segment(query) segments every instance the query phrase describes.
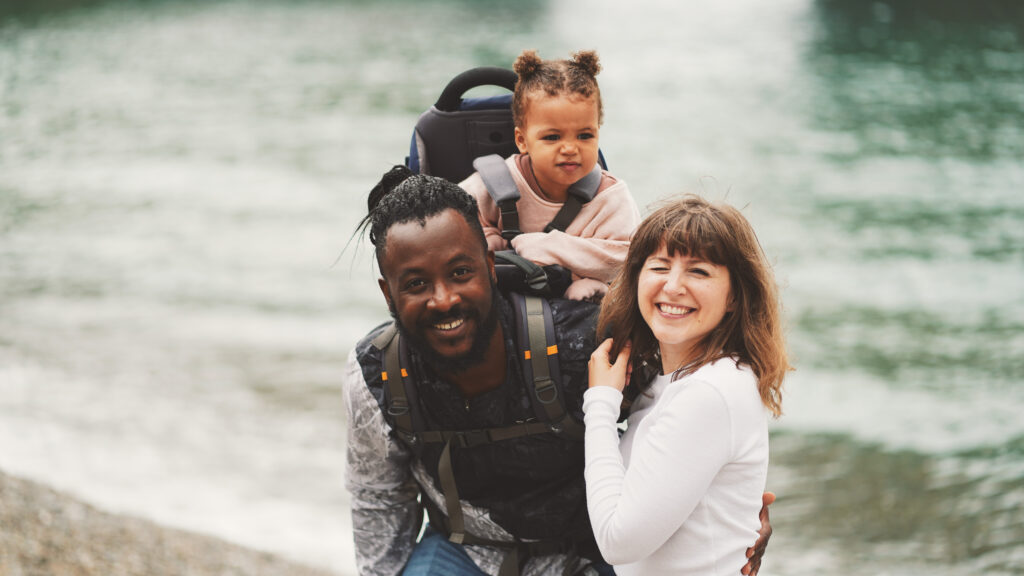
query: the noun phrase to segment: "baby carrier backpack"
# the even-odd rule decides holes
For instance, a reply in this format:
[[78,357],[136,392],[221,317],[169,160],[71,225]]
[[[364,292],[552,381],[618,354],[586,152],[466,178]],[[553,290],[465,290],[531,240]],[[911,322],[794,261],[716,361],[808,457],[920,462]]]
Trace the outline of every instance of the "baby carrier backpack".
[[[520,565],[527,557],[573,551],[573,544],[565,541],[501,542],[487,540],[467,533],[452,465],[459,450],[494,442],[500,442],[537,434],[557,434],[583,442],[583,425],[566,411],[552,316],[547,298],[561,295],[572,281],[571,274],[561,266],[540,266],[507,250],[494,254],[499,290],[507,293],[515,311],[516,352],[536,419],[532,421],[479,430],[432,430],[425,426],[406,342],[392,324],[372,342],[383,355],[382,375],[388,416],[398,438],[419,457],[425,444],[444,446],[438,466],[445,511],[436,508],[428,497],[421,498],[434,527],[445,532],[451,542],[494,546],[509,549],[500,569],[501,576],[519,574]],[[476,171],[481,172],[490,194],[502,208],[504,222],[518,228],[515,204],[520,196],[503,159],[517,152],[511,108],[512,94],[480,98],[461,98],[466,91],[478,86],[494,85],[513,91],[517,76],[510,70],[488,66],[467,70],[450,81],[435,104],[421,115],[414,129],[406,164],[413,172],[437,176],[459,183]],[[601,179],[599,167],[579,183],[579,201],[565,203],[571,205],[564,217],[561,212],[552,223],[563,230],[596,191]],[[600,166],[606,165],[599,152]],[[591,187],[588,198],[584,188]]]
[[[473,98],[461,97],[471,89],[482,86],[497,86],[514,92],[516,75],[513,71],[496,67],[477,67],[459,74],[449,82],[434,105],[421,114],[414,129],[405,165],[413,172],[438,176],[457,183],[479,171],[489,193],[502,212],[502,235],[507,241],[520,234],[516,204],[520,197],[519,192],[504,160],[518,151],[515,142],[515,127],[511,108],[512,94]],[[568,199],[552,221],[545,227],[545,231],[557,230],[564,231],[586,203],[593,199],[601,182],[601,169],[607,169],[606,161],[599,149],[598,163],[590,173],[570,187]]]

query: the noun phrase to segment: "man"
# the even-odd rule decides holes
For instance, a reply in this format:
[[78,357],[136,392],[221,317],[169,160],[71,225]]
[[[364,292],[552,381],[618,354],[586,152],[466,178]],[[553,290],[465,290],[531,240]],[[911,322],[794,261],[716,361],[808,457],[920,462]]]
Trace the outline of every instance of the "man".
[[[473,445],[416,444],[399,439],[386,380],[384,352],[390,324],[373,330],[351,352],[344,382],[348,421],[347,486],[350,492],[358,569],[361,574],[611,574],[595,546],[586,510],[582,440],[556,431]],[[462,430],[496,429],[536,420],[516,352],[513,306],[497,288],[493,254],[487,250],[474,199],[450,182],[427,176],[412,176],[397,167],[373,190],[366,222],[383,278],[378,282],[405,347],[423,419],[429,429]],[[581,422],[582,393],[587,387],[587,363],[593,350],[597,307],[584,302],[550,301],[566,410]],[[417,544],[421,515],[418,497],[431,513],[431,523]],[[771,527],[766,528],[749,567],[755,574]],[[466,533],[465,545],[450,541],[447,532]],[[445,502],[445,489],[457,489],[458,503]]]

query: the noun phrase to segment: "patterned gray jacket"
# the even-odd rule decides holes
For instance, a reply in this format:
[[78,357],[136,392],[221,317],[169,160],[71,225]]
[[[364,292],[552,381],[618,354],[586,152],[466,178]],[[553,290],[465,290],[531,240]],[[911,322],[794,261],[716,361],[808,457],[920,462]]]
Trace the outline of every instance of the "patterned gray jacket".
[[[386,325],[380,326],[360,341],[350,354],[343,382],[347,416],[346,486],[350,492],[357,565],[361,575],[398,575],[410,556],[421,527],[418,497],[427,498],[444,511],[444,497],[437,487],[437,459],[425,451],[420,458],[398,439],[381,408],[384,404],[380,352],[370,343]],[[582,441],[556,440],[543,435],[532,440],[517,439],[473,449],[481,452],[460,456],[455,465],[467,533],[486,539],[509,542],[551,537],[545,530],[561,535],[573,533],[592,540],[585,502]],[[454,387],[437,378],[412,353],[413,369],[422,376],[416,382],[425,419],[436,429],[469,429],[502,426],[532,415],[518,362],[509,361],[505,385],[465,402]],[[582,421],[582,394],[586,389],[586,364],[593,349],[597,306],[574,301],[551,300],[567,411]],[[568,560],[582,568],[588,561],[557,554],[530,558],[524,566],[524,575],[560,573]],[[506,551],[498,547],[466,545],[466,552],[484,572],[496,575]],[[499,305],[509,359],[515,358],[511,305],[501,297]],[[473,456],[479,456],[480,464],[473,465]]]

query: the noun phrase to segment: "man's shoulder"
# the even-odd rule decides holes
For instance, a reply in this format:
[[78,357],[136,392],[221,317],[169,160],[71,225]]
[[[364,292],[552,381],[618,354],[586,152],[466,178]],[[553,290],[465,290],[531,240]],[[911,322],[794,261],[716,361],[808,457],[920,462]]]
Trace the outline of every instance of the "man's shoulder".
[[595,347],[595,333],[600,305],[591,302],[563,299],[549,299],[555,331],[555,335],[560,352],[582,354],[589,358]]
[[378,387],[382,384],[381,373],[383,366],[383,352],[390,338],[394,333],[394,322],[390,321],[378,325],[357,342],[355,349],[355,357],[363,374],[365,383],[372,388]]

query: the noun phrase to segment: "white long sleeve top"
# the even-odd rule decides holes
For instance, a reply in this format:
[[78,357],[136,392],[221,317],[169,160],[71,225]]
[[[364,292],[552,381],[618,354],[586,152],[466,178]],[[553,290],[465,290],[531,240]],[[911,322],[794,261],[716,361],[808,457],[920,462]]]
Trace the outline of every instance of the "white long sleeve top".
[[702,367],[692,374],[671,383],[671,375],[658,376],[649,389],[634,402],[627,429],[620,442],[616,423],[623,394],[612,387],[598,386],[588,389],[584,396],[587,498],[590,516],[600,550],[620,576],[639,574],[737,575],[746,561],[745,550],[755,542],[760,526],[759,513],[766,480],[768,460],[768,411],[760,400],[755,377],[749,368],[727,358]]

